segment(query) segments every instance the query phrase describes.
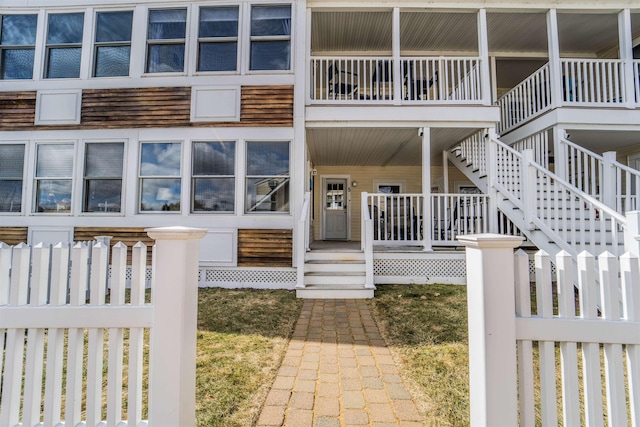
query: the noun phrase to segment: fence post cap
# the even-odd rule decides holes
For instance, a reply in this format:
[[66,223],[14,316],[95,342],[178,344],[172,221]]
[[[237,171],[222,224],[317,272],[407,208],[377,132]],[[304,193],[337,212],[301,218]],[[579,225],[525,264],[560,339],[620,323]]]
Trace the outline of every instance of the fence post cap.
[[206,235],[208,229],[202,228],[196,228],[180,226],[171,226],[169,227],[148,228],[144,230],[153,240],[189,240],[200,239]]
[[519,236],[510,236],[492,233],[487,233],[483,234],[475,234],[459,236],[457,239],[463,246],[470,248],[516,248],[522,243],[523,238]]

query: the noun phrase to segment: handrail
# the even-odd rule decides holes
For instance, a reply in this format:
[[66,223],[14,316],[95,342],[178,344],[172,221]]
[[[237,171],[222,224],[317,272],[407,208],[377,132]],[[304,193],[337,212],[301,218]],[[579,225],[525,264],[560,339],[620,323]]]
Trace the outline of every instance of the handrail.
[[497,103],[500,108],[500,113],[501,119],[498,125],[498,132],[502,133],[512,129],[530,118],[552,107],[551,89],[550,84],[551,76],[548,62],[498,99]]
[[374,231],[373,222],[367,204],[368,196],[368,192],[363,192],[361,196],[361,209],[363,229],[362,230],[362,249],[365,255],[365,288],[371,289],[375,289],[373,274],[373,247]]
[[311,192],[305,192],[303,204],[298,222],[298,232],[296,236],[297,257],[296,261],[297,273],[297,277],[296,288],[305,288],[304,279],[305,255],[308,248],[309,218],[310,198]]

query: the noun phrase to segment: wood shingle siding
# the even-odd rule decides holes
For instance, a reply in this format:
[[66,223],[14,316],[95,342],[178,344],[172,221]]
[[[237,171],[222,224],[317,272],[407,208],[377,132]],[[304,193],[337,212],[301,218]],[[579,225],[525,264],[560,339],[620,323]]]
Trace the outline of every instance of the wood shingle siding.
[[35,126],[36,92],[0,92],[0,130],[91,129],[156,128],[177,127],[293,127],[293,86],[243,86],[241,90],[241,101],[240,122],[190,122],[191,94],[191,87],[122,88],[118,89],[84,89],[82,94],[81,123],[77,125],[49,125]]
[[144,228],[124,228],[102,227],[74,227],[74,241],[91,241],[95,240],[95,236],[112,236],[111,247],[121,241],[128,246],[127,263],[131,265],[131,247],[139,241],[147,245],[147,265],[151,265],[152,257],[152,247],[155,243],[144,230]]
[[16,245],[20,243],[27,243],[28,239],[28,227],[0,227],[0,242],[4,242],[6,244],[11,246]]
[[292,267],[292,230],[288,229],[238,229],[238,267]]
[[0,92],[0,130],[28,130],[34,128],[36,104],[36,92],[28,92]]

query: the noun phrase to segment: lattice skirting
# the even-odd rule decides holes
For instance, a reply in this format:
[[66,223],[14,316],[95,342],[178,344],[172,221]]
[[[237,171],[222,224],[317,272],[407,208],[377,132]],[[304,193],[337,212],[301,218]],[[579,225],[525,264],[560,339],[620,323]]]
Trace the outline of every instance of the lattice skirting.
[[454,258],[438,258],[416,259],[386,258],[374,259],[374,282],[377,284],[403,284],[418,283],[431,284],[435,283],[458,284],[466,284],[466,265],[464,257],[456,257]]
[[200,268],[199,273],[199,286],[206,287],[241,288],[272,289],[294,289],[296,284],[297,275],[295,269],[230,269]]

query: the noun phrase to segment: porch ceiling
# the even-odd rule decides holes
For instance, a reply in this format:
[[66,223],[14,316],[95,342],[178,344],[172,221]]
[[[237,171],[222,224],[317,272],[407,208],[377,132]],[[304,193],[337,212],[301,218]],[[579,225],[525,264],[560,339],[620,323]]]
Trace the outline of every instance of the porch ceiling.
[[[306,135],[310,158],[314,165],[323,166],[420,166],[422,162],[422,138],[418,134],[418,128],[377,128],[355,127],[353,128],[317,128],[307,129]],[[450,147],[471,134],[475,133],[479,129],[461,128],[431,128],[431,159],[432,165],[442,165],[442,151]]]
[[[352,53],[378,55],[391,55],[392,45],[392,9],[337,10],[312,10],[311,49],[313,55]],[[400,23],[400,42],[402,55],[439,54],[478,54],[476,11],[462,10],[457,12],[407,8],[401,10]],[[492,53],[502,57],[530,55],[536,57],[546,57],[548,52],[546,16],[546,10],[520,12],[491,10],[488,15],[489,48]],[[581,13],[559,10],[558,17],[560,48],[563,55],[617,57],[618,35],[618,20],[617,11]],[[640,37],[640,14],[634,13],[632,17],[632,30],[634,38]]]

